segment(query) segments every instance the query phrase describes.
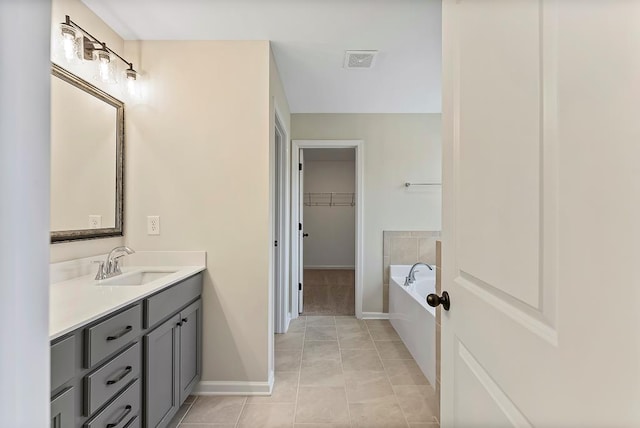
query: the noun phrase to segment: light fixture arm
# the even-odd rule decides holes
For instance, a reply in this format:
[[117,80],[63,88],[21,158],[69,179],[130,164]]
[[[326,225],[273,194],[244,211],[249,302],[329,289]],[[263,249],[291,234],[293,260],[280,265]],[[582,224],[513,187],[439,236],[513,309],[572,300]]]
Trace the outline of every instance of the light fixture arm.
[[73,27],[80,31],[83,35],[83,39],[84,59],[91,59],[91,55],[92,51],[96,49],[96,45],[100,45],[100,49],[101,48],[107,51],[112,54],[123,62],[129,67],[128,70],[135,71],[133,67],[133,63],[128,61],[117,53],[108,47],[106,43],[101,41],[97,38],[91,34],[79,25],[70,19],[69,15],[65,15],[65,24]]

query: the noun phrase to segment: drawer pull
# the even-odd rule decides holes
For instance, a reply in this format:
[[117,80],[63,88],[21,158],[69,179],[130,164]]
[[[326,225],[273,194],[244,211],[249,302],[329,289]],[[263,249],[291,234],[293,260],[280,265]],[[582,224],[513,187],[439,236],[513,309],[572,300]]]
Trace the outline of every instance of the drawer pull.
[[118,383],[119,382],[129,374],[132,370],[132,366],[127,366],[121,375],[117,377],[118,378],[111,380],[109,380],[105,383],[108,385],[113,385]]
[[121,331],[112,336],[108,336],[106,340],[108,341],[112,341],[117,339],[123,336],[132,331],[133,327],[130,325],[127,326]]
[[135,417],[131,418],[123,428],[126,428],[131,427],[137,418],[137,416],[133,416]]
[[128,415],[132,411],[132,407],[131,405],[127,405],[124,412],[118,419],[116,422],[108,424],[106,428],[114,428],[120,424]]

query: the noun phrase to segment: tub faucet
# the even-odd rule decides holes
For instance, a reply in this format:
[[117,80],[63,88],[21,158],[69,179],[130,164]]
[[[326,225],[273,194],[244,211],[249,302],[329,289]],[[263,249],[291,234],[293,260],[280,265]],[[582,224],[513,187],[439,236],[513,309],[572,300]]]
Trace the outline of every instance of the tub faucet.
[[95,261],[100,264],[95,279],[100,280],[112,277],[118,275],[122,273],[119,264],[119,260],[126,255],[135,253],[134,250],[126,246],[118,246],[111,250],[108,255],[104,262]]
[[405,279],[404,286],[408,286],[415,282],[415,273],[420,271],[414,268],[418,267],[416,266],[422,265],[426,266],[429,270],[433,270],[432,266],[426,263],[422,262],[418,262],[413,265],[410,270],[408,275]]

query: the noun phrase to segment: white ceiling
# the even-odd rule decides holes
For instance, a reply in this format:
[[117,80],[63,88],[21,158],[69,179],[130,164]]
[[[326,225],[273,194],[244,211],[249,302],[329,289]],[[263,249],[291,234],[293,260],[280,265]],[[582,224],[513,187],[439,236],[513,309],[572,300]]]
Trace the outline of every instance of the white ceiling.
[[[432,113],[441,111],[441,0],[108,0],[82,0],[85,4],[125,39],[160,40],[270,40],[292,113]],[[373,70],[347,70],[343,68],[344,50],[378,50],[379,54]]]

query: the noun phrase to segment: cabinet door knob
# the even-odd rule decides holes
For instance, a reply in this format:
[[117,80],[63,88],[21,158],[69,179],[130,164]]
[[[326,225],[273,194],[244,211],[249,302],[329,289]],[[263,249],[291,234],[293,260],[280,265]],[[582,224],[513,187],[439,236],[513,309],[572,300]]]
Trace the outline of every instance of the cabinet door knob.
[[182,323],[187,323],[188,322],[188,318],[183,318],[182,321]]

